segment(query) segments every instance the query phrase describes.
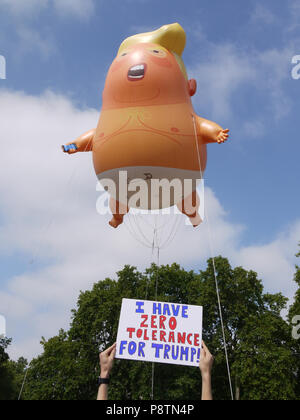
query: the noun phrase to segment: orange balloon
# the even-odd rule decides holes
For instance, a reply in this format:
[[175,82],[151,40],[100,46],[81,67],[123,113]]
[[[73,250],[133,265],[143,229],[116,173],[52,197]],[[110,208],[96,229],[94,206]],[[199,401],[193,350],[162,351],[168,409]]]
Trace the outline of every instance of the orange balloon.
[[[165,25],[156,31],[131,37],[124,41],[108,72],[103,95],[103,106],[97,128],[88,132],[75,141],[63,147],[64,152],[71,154],[81,151],[92,151],[95,171],[99,181],[112,180],[116,188],[111,194],[111,206],[113,217],[110,223],[112,227],[119,227],[130,207],[153,209],[159,209],[175,205],[189,217],[194,227],[202,223],[198,212],[199,206],[199,198],[196,191],[197,181],[205,172],[207,161],[207,143],[217,142],[222,143],[228,139],[229,130],[224,130],[217,124],[197,116],[193,108],[191,97],[196,93],[197,85],[195,80],[188,80],[185,68],[181,57],[185,44],[185,32],[179,24]],[[156,188],[163,181],[168,181],[171,187],[175,181],[180,181],[182,185],[188,180],[192,181],[192,189],[187,192],[182,188],[159,189],[154,193],[154,179]],[[144,185],[146,191],[139,191],[139,200],[132,200],[138,193],[132,187],[135,183],[140,189]],[[120,180],[120,174],[126,174],[126,194],[119,190],[125,186]]]

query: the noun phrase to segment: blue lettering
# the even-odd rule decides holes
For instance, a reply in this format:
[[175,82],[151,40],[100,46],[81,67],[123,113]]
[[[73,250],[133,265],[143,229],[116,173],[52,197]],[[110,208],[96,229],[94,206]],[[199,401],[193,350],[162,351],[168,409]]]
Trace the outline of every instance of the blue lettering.
[[191,362],[194,362],[194,358],[197,353],[197,350],[194,348],[192,348],[191,351]]
[[134,342],[130,342],[128,347],[128,351],[130,355],[134,355],[136,352],[137,348],[137,344]]
[[173,316],[174,315],[176,317],[179,315],[180,307],[179,305],[175,306],[176,305],[172,305]]
[[183,361],[183,357],[185,356],[185,361],[188,361],[189,349],[188,347],[181,347],[181,355],[180,360]]
[[144,349],[146,345],[145,343],[141,342],[139,342],[138,356],[141,357],[145,358]]
[[166,315],[171,316],[171,312],[168,304],[165,304],[164,306],[163,313],[164,315],[168,314]]
[[[179,346],[172,346],[172,358],[173,360],[177,360],[179,356]],[[175,352],[175,348],[176,350],[176,355]]]
[[155,358],[160,358],[160,350],[164,349],[163,348],[163,345],[161,344],[152,343],[152,348],[155,348],[156,350],[155,354]]
[[154,316],[156,314],[161,315],[161,304],[159,303],[160,304],[153,303],[153,312]]
[[136,302],[136,306],[139,308],[136,309],[136,313],[144,313],[144,309],[141,308],[144,306],[144,302]]
[[169,345],[165,345],[164,355],[164,359],[169,359],[169,357],[168,353],[170,352],[171,348]]
[[126,349],[127,341],[121,341],[120,348],[120,355],[123,355],[124,350]]
[[184,318],[188,318],[188,312],[187,314],[188,308],[188,306],[183,306],[182,311],[182,317]]

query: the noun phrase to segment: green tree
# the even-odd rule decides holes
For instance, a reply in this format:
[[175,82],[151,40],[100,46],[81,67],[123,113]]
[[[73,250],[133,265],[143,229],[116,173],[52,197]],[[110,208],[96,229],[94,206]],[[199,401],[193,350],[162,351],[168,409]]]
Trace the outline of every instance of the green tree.
[[[60,331],[59,335],[47,341],[43,340],[44,353],[31,363],[24,395],[24,399],[49,400],[93,400],[96,396],[96,379],[99,372],[99,352],[112,344],[116,338],[122,298],[156,300],[156,287],[159,301],[199,305],[204,306],[204,339],[216,357],[213,378],[214,397],[223,400],[230,398],[219,313],[216,294],[213,261],[209,259],[207,269],[198,273],[186,271],[177,265],[158,267],[153,265],[143,273],[138,272],[135,268],[127,266],[119,272],[117,280],[106,279],[95,284],[91,291],[82,292],[79,297],[77,307],[72,314],[72,322],[68,332]],[[295,382],[289,325],[281,318],[280,313],[286,306],[287,300],[280,294],[272,295],[264,294],[262,284],[253,271],[247,271],[240,267],[232,268],[226,258],[218,257],[215,261],[220,289],[228,349],[235,391],[239,399],[294,399]],[[156,399],[200,399],[201,381],[199,369],[156,364],[155,369],[155,384],[154,395]],[[148,363],[117,360],[114,367],[110,389],[110,399],[150,399],[152,366]]]
[[[300,314],[300,268],[297,264],[296,267],[296,272],[294,277],[294,281],[296,282],[299,287],[298,291],[296,293],[294,304],[290,307],[289,316],[289,320],[292,321],[292,318],[295,316],[299,316]],[[300,251],[296,256],[296,257],[300,258]],[[299,246],[300,248],[300,243]]]
[[0,401],[14,400],[17,399],[17,385],[16,378],[15,374],[16,372],[13,367],[13,362],[9,361],[9,356],[6,350],[11,343],[11,339],[4,338],[0,338]]
[[[296,271],[294,279],[298,286],[298,289],[296,293],[294,303],[290,308],[289,315],[289,319],[291,331],[298,323],[299,326],[299,321],[295,318],[300,316],[300,267],[296,264]],[[294,355],[295,365],[294,369],[297,380],[297,384],[296,391],[297,399],[300,399],[300,339],[294,339],[293,341],[292,350]],[[300,251],[296,256],[300,259]]]
[[11,340],[4,338],[0,338],[0,400],[2,401],[10,399],[11,393],[11,385],[12,379],[10,375],[10,373],[7,366],[9,358],[9,357],[6,351],[11,342]]
[[20,397],[19,396],[28,365],[28,364],[27,360],[22,357],[15,361],[10,360],[8,361],[8,365],[7,367],[9,371],[12,378],[12,389],[13,389],[10,400],[16,400]]
[[[44,348],[44,353],[31,362],[26,384],[23,395],[24,399],[39,400],[66,400],[81,399],[82,387],[81,382],[84,386],[85,396],[92,392],[88,387],[86,378],[82,376],[84,371],[81,365],[80,347],[76,343],[69,339],[68,334],[61,329],[59,335],[47,341],[43,338],[41,343]],[[82,361],[87,362],[87,360]]]

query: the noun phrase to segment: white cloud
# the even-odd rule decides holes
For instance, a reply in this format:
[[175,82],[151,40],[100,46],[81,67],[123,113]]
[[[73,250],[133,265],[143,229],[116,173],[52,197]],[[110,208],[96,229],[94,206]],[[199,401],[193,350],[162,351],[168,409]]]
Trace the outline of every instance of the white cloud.
[[[253,125],[259,129],[259,133],[263,134],[263,129],[261,115],[264,111],[276,121],[284,117],[291,111],[292,104],[284,89],[284,84],[290,77],[290,62],[295,50],[292,44],[288,45],[282,49],[267,49],[263,51],[251,50],[246,52],[232,43],[222,44],[214,44],[207,42],[209,46],[206,59],[199,58],[188,70],[189,76],[198,80],[198,91],[195,101],[198,107],[205,107],[207,113],[217,120],[224,121],[235,120],[234,95],[244,89],[245,101],[249,100],[247,96],[252,91],[259,95],[264,95],[263,105],[259,107],[259,113],[253,108],[251,115]],[[249,128],[249,120],[245,123],[238,121],[240,137],[245,134],[254,137]],[[253,131],[255,137],[258,134]]]
[[59,16],[62,20],[69,19],[79,20],[86,22],[92,17],[96,9],[94,0],[0,0],[0,16],[7,15],[9,21],[13,20],[10,32],[0,26],[0,36],[5,46],[14,52],[14,58],[17,60],[29,53],[39,53],[43,59],[47,59],[52,55],[57,52],[58,45],[55,33],[48,28],[48,25],[39,25],[40,19],[44,17],[43,12],[48,14],[53,11],[54,16]]
[[24,16],[28,17],[37,14],[46,8],[49,4],[49,0],[0,0],[0,9],[6,10],[10,12],[15,16],[24,17]]
[[233,112],[231,107],[232,97],[241,86],[247,84],[252,84],[258,73],[251,63],[251,58],[242,52],[237,50],[234,45],[227,44],[225,45],[212,45],[210,49],[210,55],[205,62],[200,62],[189,69],[189,76],[194,77],[198,82],[198,94],[194,100],[204,103],[215,117],[222,119],[226,119],[230,118]]
[[294,290],[289,280],[293,278],[295,270],[294,263],[295,260],[294,255],[297,250],[297,246],[300,236],[300,221],[297,221],[284,232],[280,234],[271,242],[267,244],[254,246],[245,247],[235,251],[236,255],[233,254],[232,259],[237,264],[241,265],[247,269],[251,269],[258,272],[264,280],[265,287],[272,292],[276,292],[281,291],[287,298],[292,299],[294,295]]
[[18,56],[21,57],[25,54],[34,52],[38,52],[42,57],[47,59],[52,54],[56,51],[56,46],[53,40],[48,36],[42,35],[41,32],[36,31],[31,28],[24,25],[19,25],[16,29],[17,34],[19,38],[19,43],[17,47],[18,49]]
[[81,19],[86,19],[90,18],[93,14],[95,10],[95,4],[94,0],[0,0],[0,9],[2,9],[9,12],[16,17],[21,18],[30,18],[36,15],[50,7],[53,7],[56,12],[59,16],[66,17],[73,17]]
[[[152,262],[151,249],[141,247],[128,232],[129,223],[116,231],[108,226],[108,218],[97,215],[95,208],[97,197],[95,176],[93,172],[91,155],[87,153],[69,157],[61,152],[60,145],[72,140],[84,131],[96,126],[99,112],[95,110],[78,110],[67,98],[49,92],[37,98],[20,93],[0,91],[0,138],[4,139],[1,145],[0,186],[1,207],[0,244],[0,256],[11,256],[15,253],[28,255],[28,263],[23,269],[23,273],[6,280],[6,286],[1,286],[0,301],[1,314],[6,315],[8,334],[15,339],[11,354],[14,358],[23,355],[29,358],[40,352],[40,338],[55,335],[60,327],[67,328],[70,320],[70,309],[74,308],[80,290],[87,290],[96,282],[108,276],[115,277],[115,273],[126,264],[131,264],[143,269]],[[241,247],[240,243],[245,227],[228,221],[226,212],[212,191],[207,189],[206,193],[207,209],[211,223],[215,255],[221,254],[229,258],[233,264],[256,269],[270,291],[282,291],[291,298],[295,289],[292,280],[294,258],[300,234],[300,222],[296,223],[285,233],[263,245],[247,247]],[[197,230],[185,226],[183,217],[179,216],[179,229],[175,239],[166,250],[161,250],[161,264],[176,262],[185,267],[205,268],[205,260],[211,256],[208,244],[207,223]],[[176,220],[167,218],[163,223],[170,223],[171,229]],[[168,238],[168,228],[164,237]]]
[[266,25],[271,25],[277,23],[278,23],[278,18],[271,11],[271,10],[259,3],[260,4],[256,4],[254,9],[250,18],[250,23],[257,25],[261,25],[263,27]]
[[55,9],[57,13],[61,16],[66,17],[76,17],[86,19],[90,18],[93,14],[95,10],[94,0],[53,0]]
[[290,22],[287,26],[287,30],[290,31],[294,31],[298,29],[299,29],[300,23],[299,24],[300,10],[300,1],[298,0],[289,0],[288,5],[288,6],[290,13]]

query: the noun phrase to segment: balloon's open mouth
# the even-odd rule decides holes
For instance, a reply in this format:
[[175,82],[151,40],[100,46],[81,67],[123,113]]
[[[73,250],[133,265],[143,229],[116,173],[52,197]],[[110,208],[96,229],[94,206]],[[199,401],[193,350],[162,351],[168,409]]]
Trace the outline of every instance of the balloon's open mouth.
[[145,75],[146,69],[146,64],[140,64],[130,68],[128,72],[128,79],[131,81],[137,81],[143,79]]

